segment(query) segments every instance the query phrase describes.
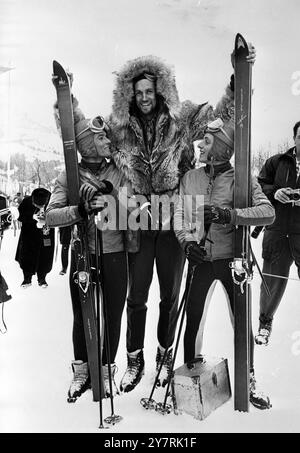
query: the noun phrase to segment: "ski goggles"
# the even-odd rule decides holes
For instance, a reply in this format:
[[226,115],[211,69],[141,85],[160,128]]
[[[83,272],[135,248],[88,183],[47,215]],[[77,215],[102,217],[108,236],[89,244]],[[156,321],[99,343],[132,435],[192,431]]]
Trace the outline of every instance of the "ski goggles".
[[208,124],[206,128],[205,132],[214,134],[218,132],[222,132],[225,136],[228,139],[229,143],[233,143],[232,138],[230,138],[224,128],[224,123],[222,119],[221,118],[217,118],[217,119]]
[[76,139],[84,133],[88,131],[91,131],[95,133],[106,131],[109,129],[107,124],[105,122],[103,117],[101,116],[97,116],[93,118],[88,120],[86,127],[76,135]]

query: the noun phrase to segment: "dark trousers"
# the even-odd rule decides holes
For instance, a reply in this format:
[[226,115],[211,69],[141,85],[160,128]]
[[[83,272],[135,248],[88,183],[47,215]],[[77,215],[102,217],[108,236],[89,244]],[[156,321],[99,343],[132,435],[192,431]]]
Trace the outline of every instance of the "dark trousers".
[[[108,325],[107,323],[109,338],[111,363],[114,362],[118,347],[120,336],[121,324],[121,320],[126,298],[127,286],[127,259],[125,251],[115,253],[107,253],[103,255],[103,276],[105,281]],[[70,277],[70,287],[73,311],[73,340],[74,356],[75,360],[88,361],[80,299],[78,286],[74,281],[73,275],[76,270],[75,256],[73,250],[71,254]],[[102,363],[106,365],[107,361],[106,350],[107,338],[104,336]],[[95,257],[91,256],[92,263]]]
[[[285,277],[289,276],[290,267],[294,261],[300,278],[300,235],[282,235],[280,232],[267,230],[264,235],[263,244],[263,273],[275,275],[279,275]],[[275,313],[281,301],[287,285],[288,280],[280,278],[265,276],[265,279],[271,293],[271,297],[268,296],[262,283],[261,285],[260,298],[260,319],[262,322],[272,320]]]
[[[192,360],[201,353],[202,349],[204,327],[209,303],[215,286],[216,280],[220,280],[226,292],[232,323],[234,319],[234,285],[229,264],[233,260],[231,259],[218,260],[211,262],[204,262],[198,265],[195,270],[190,292],[190,297],[187,304],[186,317],[186,327],[184,337],[184,359],[185,363]],[[254,341],[252,329],[250,335],[250,368],[253,368],[253,359]]]
[[129,253],[129,293],[127,303],[127,351],[132,352],[138,349],[142,349],[144,345],[147,305],[148,296],[153,274],[154,261],[156,262],[156,266],[159,283],[160,293],[159,316],[157,331],[158,342],[162,347],[166,347],[172,344],[176,328],[175,321],[176,316],[181,282],[185,258],[182,250],[173,231],[141,231],[140,246],[139,252],[135,253]]
[[[42,272],[38,267],[37,272],[37,276],[38,282],[41,282],[45,280],[47,273],[44,272],[44,269]],[[31,281],[33,274],[30,272],[24,271],[23,269],[24,280]]]
[[66,270],[68,266],[69,252],[69,245],[71,244],[62,244],[61,249],[61,257],[62,269],[65,270]]

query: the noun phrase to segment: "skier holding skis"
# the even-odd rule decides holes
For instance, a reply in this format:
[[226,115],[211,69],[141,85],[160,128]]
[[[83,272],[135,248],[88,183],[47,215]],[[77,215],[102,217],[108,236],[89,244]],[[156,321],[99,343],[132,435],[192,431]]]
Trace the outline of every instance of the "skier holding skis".
[[[234,285],[229,264],[233,261],[234,253],[234,225],[264,225],[272,223],[274,219],[274,210],[267,197],[263,194],[257,181],[253,179],[252,184],[252,207],[241,209],[233,209],[234,170],[230,162],[233,152],[233,143],[234,127],[231,121],[224,123],[220,118],[208,125],[204,137],[199,143],[200,159],[206,166],[187,172],[180,182],[180,197],[176,208],[174,222],[176,235],[190,263],[196,266],[189,299],[187,306],[187,320],[184,338],[184,362],[190,362],[201,353],[204,326],[208,307],[211,295],[217,280],[221,281],[229,299],[231,319],[234,315]],[[207,234],[206,245],[200,244],[199,229],[193,227],[198,213],[184,203],[184,195],[204,195],[204,223]],[[253,335],[251,332],[250,347],[250,402],[257,408],[266,409],[271,407],[269,398],[257,391],[254,370],[253,354],[254,344]]]
[[[85,119],[82,113],[78,110],[74,118],[77,149],[81,156],[79,167],[81,201],[78,206],[69,206],[66,172],[64,172],[57,178],[47,211],[46,216],[48,224],[52,226],[64,226],[73,225],[85,218],[93,211],[103,209],[106,199],[101,194],[101,186],[103,180],[109,181],[115,189],[124,184],[122,177],[111,159],[110,141],[107,136],[108,128],[102,117],[97,117],[91,120]],[[105,396],[110,396],[109,389],[109,373],[106,352],[106,343],[110,345],[111,372],[113,389],[113,394],[119,394],[114,378],[116,370],[115,358],[119,342],[122,314],[125,302],[127,289],[127,259],[125,249],[123,232],[111,229],[106,229],[102,232],[103,242],[103,277],[105,281],[107,300],[107,312],[109,339],[104,336],[104,341],[102,358],[105,392]],[[90,385],[87,351],[78,285],[74,282],[74,275],[76,271],[75,255],[72,249],[71,257],[70,280],[70,287],[73,311],[73,335],[74,359],[72,363],[73,377],[68,394],[68,401],[73,403]],[[88,242],[92,265],[95,265],[95,221],[89,216],[88,225]],[[93,281],[98,277],[94,274]]]
[[284,294],[291,264],[295,262],[300,277],[300,237],[299,233],[300,223],[300,180],[299,176],[300,160],[300,121],[293,126],[293,135],[295,146],[282,154],[277,154],[267,159],[259,174],[258,179],[263,191],[274,206],[276,214],[276,219],[274,223],[266,227],[263,239],[263,273],[282,276],[286,278],[273,277],[266,275],[265,278],[271,294],[269,297],[263,285],[261,286],[260,301],[259,330],[255,338],[256,343],[262,345],[268,345],[272,327],[273,318]]
[[[233,92],[232,85],[227,87],[226,93],[218,104],[215,110],[207,103],[200,105],[188,101],[180,103],[172,69],[157,57],[147,56],[128,61],[117,75],[112,112],[108,121],[112,132],[112,146],[116,165],[131,183],[134,194],[144,195],[149,201],[152,195],[167,195],[171,199],[178,190],[180,177],[192,167],[192,157],[193,141],[202,137],[207,123],[215,118],[215,115],[228,119],[233,113]],[[124,392],[132,391],[140,381],[144,373],[144,342],[148,294],[152,280],[154,263],[156,262],[160,291],[159,318],[157,328],[158,344],[156,358],[156,370],[162,362],[165,349],[173,343],[178,300],[185,257],[176,239],[172,226],[168,229],[162,229],[161,222],[157,229],[149,231],[139,231],[139,251],[129,254],[129,292],[127,302],[127,368],[120,385]],[[158,384],[164,386],[167,382],[172,360],[172,349],[168,350]],[[250,46],[249,62],[255,62],[255,48]]]

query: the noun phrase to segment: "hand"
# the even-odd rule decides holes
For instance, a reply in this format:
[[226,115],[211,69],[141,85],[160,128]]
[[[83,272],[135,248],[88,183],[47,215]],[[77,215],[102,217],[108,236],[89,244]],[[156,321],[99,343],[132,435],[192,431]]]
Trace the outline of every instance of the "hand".
[[91,201],[89,201],[88,205],[89,211],[100,211],[104,209],[107,205],[106,197],[104,195],[98,194],[93,197]]
[[279,189],[275,192],[274,199],[284,204],[290,202],[291,202],[289,195],[292,191],[292,189],[290,188],[282,188],[280,189]]
[[224,209],[219,207],[207,205],[204,205],[204,224],[209,224],[214,223],[219,224],[223,224],[223,225],[231,223],[231,210],[227,208]]
[[74,81],[74,76],[72,72],[67,68],[66,71],[67,76],[68,76],[70,86],[72,89],[73,79]]
[[79,191],[80,198],[85,202],[87,202],[91,201],[93,197],[97,194],[98,190],[94,185],[87,183],[83,183],[80,188]]
[[249,53],[247,57],[246,58],[249,63],[253,65],[255,63],[256,59],[256,50],[254,46],[253,46],[251,42],[246,43],[248,44]]
[[[66,73],[69,80],[70,87],[72,88],[72,86],[74,78],[73,73],[68,70],[66,70]],[[51,79],[54,86],[56,86],[56,80],[58,76],[52,75]]]
[[197,242],[191,241],[193,242],[188,242],[188,243],[185,248],[185,253],[187,258],[192,265],[196,265],[201,264],[204,260],[204,258],[207,254],[203,246],[200,246]]
[[[256,50],[254,46],[253,46],[251,42],[247,42],[249,53],[246,59],[250,64],[254,64],[256,60]],[[232,66],[234,69],[234,61],[235,53],[234,50],[231,54],[231,60]]]

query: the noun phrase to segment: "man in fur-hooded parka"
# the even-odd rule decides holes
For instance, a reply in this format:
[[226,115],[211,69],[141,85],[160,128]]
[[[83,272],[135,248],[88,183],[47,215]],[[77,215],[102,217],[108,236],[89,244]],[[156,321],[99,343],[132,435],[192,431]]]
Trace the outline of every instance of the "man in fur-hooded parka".
[[[175,76],[171,67],[155,56],[146,56],[129,61],[117,75],[116,86],[114,92],[112,114],[109,121],[113,132],[113,144],[115,151],[114,159],[117,165],[126,175],[132,184],[134,192],[146,196],[155,193],[159,194],[177,190],[181,176],[192,167],[193,157],[193,141],[203,137],[206,124],[217,116],[227,119],[233,115],[233,93],[229,86],[215,110],[207,103],[200,105],[187,101],[180,103],[175,81]],[[156,95],[156,106],[152,113],[152,118],[147,119],[138,107],[135,99],[136,81],[144,74],[152,76]],[[146,138],[147,132],[150,137]]]
[[[196,105],[189,101],[180,103],[172,69],[157,57],[147,56],[129,61],[117,75],[116,86],[113,95],[113,106],[109,121],[112,133],[111,141],[116,165],[130,182],[134,193],[145,196],[149,199],[152,194],[166,194],[171,196],[178,190],[180,177],[193,166],[193,141],[202,137],[207,123],[214,119],[216,115],[226,119],[233,114],[233,93],[229,87],[215,110],[208,104]],[[162,358],[165,348],[173,343],[175,328],[175,320],[184,263],[184,256],[172,229],[164,231],[160,227],[157,231],[140,231],[140,248],[138,252],[129,254],[129,290],[127,310],[127,339],[128,367],[121,382],[121,389],[126,392],[133,390],[140,380],[144,372],[144,360],[143,353],[148,293],[150,288],[155,260],[160,287],[159,317],[157,330],[158,344],[156,361],[158,366]],[[170,350],[166,358],[161,376],[162,385],[166,384],[168,368],[170,364],[172,351]]]

